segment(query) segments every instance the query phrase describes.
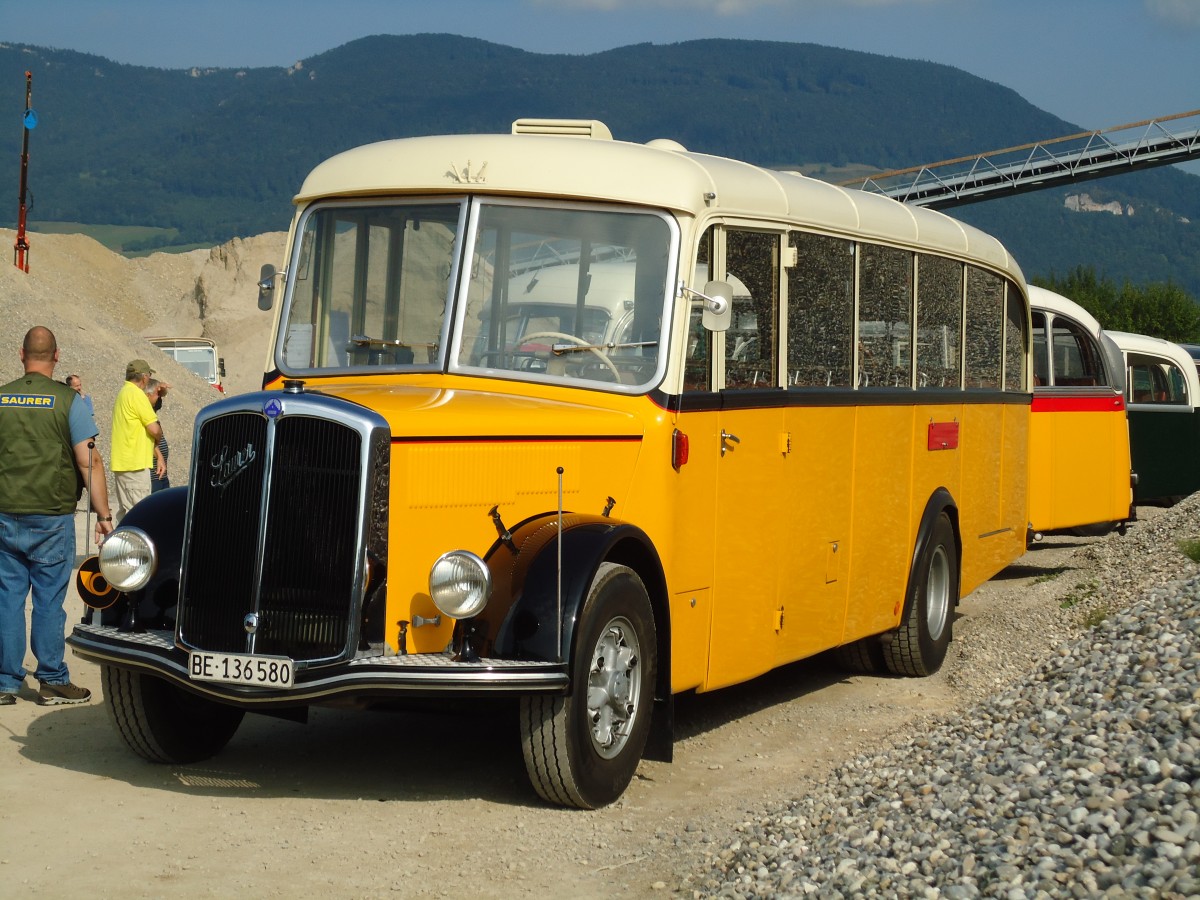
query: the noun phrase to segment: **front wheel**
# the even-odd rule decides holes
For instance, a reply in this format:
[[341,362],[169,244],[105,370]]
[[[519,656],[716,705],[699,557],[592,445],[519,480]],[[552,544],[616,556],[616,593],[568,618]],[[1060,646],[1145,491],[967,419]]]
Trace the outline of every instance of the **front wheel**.
[[214,702],[176,687],[160,678],[103,665],[101,673],[106,707],[118,733],[133,751],[148,761],[162,763],[191,763],[209,759],[223,749],[237,729],[244,715],[242,710]]
[[956,603],[959,580],[959,563],[953,528],[947,515],[944,511],[939,516],[920,553],[910,577],[905,616],[899,628],[884,645],[884,657],[888,668],[896,675],[925,676],[935,673],[944,661],[952,635],[953,610]]
[[520,723],[523,752],[529,777],[537,793],[548,802],[588,809],[604,806],[618,798],[631,781],[644,749],[650,725],[656,669],[656,637],[652,611],[644,584],[631,568],[604,562],[596,574],[579,618],[579,636],[571,665],[572,685],[570,696],[529,696],[521,700]]

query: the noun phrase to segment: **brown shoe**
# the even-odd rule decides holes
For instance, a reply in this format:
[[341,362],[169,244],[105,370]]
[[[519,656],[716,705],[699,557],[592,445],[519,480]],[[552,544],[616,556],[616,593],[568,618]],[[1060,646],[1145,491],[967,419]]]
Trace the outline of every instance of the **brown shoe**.
[[53,684],[42,682],[40,688],[37,702],[44,706],[67,705],[86,703],[91,699],[91,691],[68,682],[63,684]]

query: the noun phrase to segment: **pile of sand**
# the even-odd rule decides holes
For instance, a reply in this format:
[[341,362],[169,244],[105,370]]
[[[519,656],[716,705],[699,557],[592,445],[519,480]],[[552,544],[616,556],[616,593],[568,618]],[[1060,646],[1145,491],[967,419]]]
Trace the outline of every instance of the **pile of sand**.
[[[45,325],[55,332],[61,353],[55,376],[61,380],[71,373],[80,374],[95,406],[101,456],[108,465],[112,404],[122,384],[126,362],[139,357],[149,361],[159,379],[173,384],[160,416],[171,450],[171,473],[183,484],[190,462],[192,427],[197,411],[220,396],[212,387],[146,341],[149,336],[203,337],[215,340],[225,361],[227,394],[256,390],[261,384],[273,317],[257,308],[257,282],[262,264],[270,262],[281,268],[286,234],[272,233],[182,254],[158,253],[130,260],[81,235],[47,235],[29,233],[28,274],[13,265],[0,265],[0,384],[22,374],[18,351],[24,334],[32,325]],[[15,246],[15,231],[0,229],[0,238]]]

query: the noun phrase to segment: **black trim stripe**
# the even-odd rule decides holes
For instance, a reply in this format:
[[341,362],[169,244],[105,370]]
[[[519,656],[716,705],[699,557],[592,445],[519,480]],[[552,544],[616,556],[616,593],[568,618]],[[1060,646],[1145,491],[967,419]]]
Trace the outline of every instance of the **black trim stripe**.
[[741,409],[810,407],[977,405],[1031,405],[1032,393],[989,390],[878,388],[859,390],[847,388],[801,389],[764,388],[714,392],[708,391],[686,392],[682,397],[656,390],[647,395],[657,406],[667,411],[696,412]]
[[422,444],[445,443],[467,444],[484,443],[568,443],[587,442],[602,443],[625,442],[641,442],[644,436],[638,434],[618,435],[576,435],[566,434],[558,435],[495,434],[491,435],[451,435],[429,436],[392,436],[391,444]]

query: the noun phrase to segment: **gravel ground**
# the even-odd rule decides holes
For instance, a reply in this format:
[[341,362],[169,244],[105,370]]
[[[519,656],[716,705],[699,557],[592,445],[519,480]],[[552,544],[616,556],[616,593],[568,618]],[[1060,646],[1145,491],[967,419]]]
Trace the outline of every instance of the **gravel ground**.
[[[1072,610],[1080,635],[1053,641],[1050,657],[1003,689],[961,713],[934,720],[883,752],[860,755],[839,767],[825,783],[802,798],[776,805],[743,822],[683,887],[697,897],[1047,897],[1200,897],[1200,576],[1177,544],[1196,537],[1200,499],[1195,495],[1121,536],[1115,534],[1081,551],[1092,564],[1087,577],[1063,593],[1060,606]],[[1036,627],[1056,627],[1048,618]]]

